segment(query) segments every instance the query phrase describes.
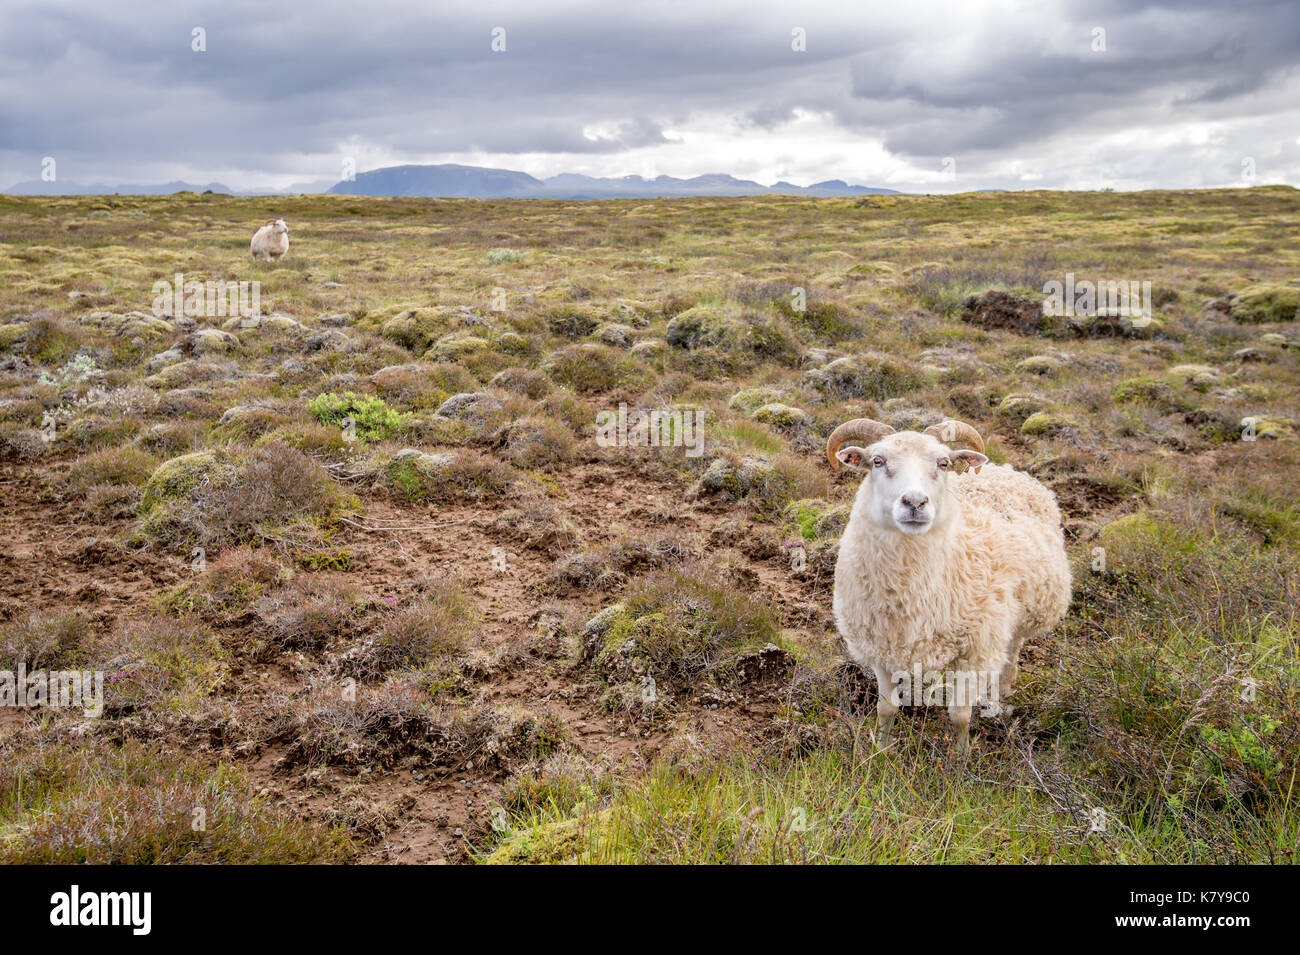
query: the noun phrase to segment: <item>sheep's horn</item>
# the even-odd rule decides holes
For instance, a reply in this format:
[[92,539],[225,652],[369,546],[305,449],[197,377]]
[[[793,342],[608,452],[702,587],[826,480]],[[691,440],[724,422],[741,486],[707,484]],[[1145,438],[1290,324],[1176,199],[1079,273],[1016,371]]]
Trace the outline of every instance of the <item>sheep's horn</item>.
[[948,419],[940,423],[926,428],[924,432],[951,446],[955,444],[965,444],[982,454],[985,449],[984,441],[978,431],[967,423],[953,419]]
[[843,423],[833,430],[827,441],[827,458],[833,469],[838,469],[841,465],[835,454],[848,440],[855,439],[867,444],[873,443],[885,436],[894,433],[894,428],[870,418],[858,418]]
[[[924,433],[935,437],[946,444],[952,446],[959,444],[964,444],[981,453],[986,449],[982,437],[976,429],[967,423],[953,419],[948,419],[939,424],[933,425],[925,429]],[[979,473],[978,466],[974,472]]]

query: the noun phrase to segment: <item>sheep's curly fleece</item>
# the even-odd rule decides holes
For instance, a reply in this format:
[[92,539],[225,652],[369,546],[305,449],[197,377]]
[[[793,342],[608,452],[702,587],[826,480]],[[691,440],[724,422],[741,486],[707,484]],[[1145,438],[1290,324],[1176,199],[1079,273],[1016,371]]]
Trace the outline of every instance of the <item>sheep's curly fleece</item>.
[[289,247],[289,238],[287,233],[276,234],[273,230],[274,223],[268,223],[257,230],[250,242],[250,252],[253,257],[267,259],[280,258],[287,254]]
[[1071,574],[1064,548],[1060,512],[1053,494],[1030,476],[1007,466],[987,464],[979,472],[953,476],[947,487],[962,505],[942,534],[904,535],[875,527],[865,514],[868,495],[859,493],[840,546],[835,575],[834,614],[850,658],[859,665],[894,674],[919,664],[923,670],[964,669],[999,673],[1013,659],[1023,641],[1051,630],[1065,615],[1071,599]]

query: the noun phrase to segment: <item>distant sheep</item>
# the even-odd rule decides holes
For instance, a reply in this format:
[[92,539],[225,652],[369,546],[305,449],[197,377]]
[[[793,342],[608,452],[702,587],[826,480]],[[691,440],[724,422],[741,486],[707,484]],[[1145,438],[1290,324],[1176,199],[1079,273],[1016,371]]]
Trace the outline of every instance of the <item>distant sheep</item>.
[[[895,433],[890,426],[863,417],[838,426],[828,440],[827,455],[834,469],[842,464],[866,472],[838,549],[833,604],[834,614],[850,658],[878,679],[877,742],[886,747],[899,704],[946,701],[961,752],[966,750],[973,705],[977,700],[996,707],[1015,682],[1020,648],[1027,639],[1047,633],[1063,619],[1071,600],[1071,574],[1064,546],[1060,512],[1053,494],[1035,479],[1008,466],[989,464],[980,434],[967,423],[949,420],[920,432]],[[918,675],[935,674],[941,687],[939,700],[919,698]]]
[[287,254],[289,247],[288,226],[282,218],[269,221],[254,234],[250,244],[250,251],[254,259],[260,258],[267,261],[280,258]]

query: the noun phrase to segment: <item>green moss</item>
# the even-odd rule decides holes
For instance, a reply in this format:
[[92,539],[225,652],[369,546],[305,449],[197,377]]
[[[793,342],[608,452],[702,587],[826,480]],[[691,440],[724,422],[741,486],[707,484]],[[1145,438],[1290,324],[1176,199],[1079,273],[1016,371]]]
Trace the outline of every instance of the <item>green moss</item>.
[[755,455],[745,455],[738,458],[734,456],[713,459],[691,491],[693,497],[721,496],[728,500],[751,498],[758,504],[782,506],[788,500],[793,488],[787,476],[768,459]]
[[141,514],[149,513],[160,504],[173,500],[191,492],[204,482],[213,480],[229,471],[228,461],[217,451],[205,450],[176,457],[164,462],[155,469],[146,483],[141,508]]
[[785,390],[768,386],[759,386],[744,389],[732,395],[728,402],[727,407],[731,410],[749,415],[764,405],[790,400],[790,396]]
[[556,334],[570,338],[580,338],[591,334],[602,321],[603,313],[594,307],[574,304],[565,304],[551,309],[546,316],[547,326]]
[[[798,328],[826,341],[837,342],[854,338],[862,334],[863,326],[837,303],[823,301],[808,302],[803,311],[794,311],[791,317],[794,323]],[[788,308],[789,303],[783,300],[783,304]]]
[[1292,422],[1286,419],[1269,416],[1251,416],[1243,419],[1241,432],[1239,436],[1245,441],[1251,427],[1254,434],[1256,440],[1275,440],[1289,438],[1293,435]]
[[636,331],[629,326],[618,323],[604,323],[594,331],[593,337],[602,342],[613,347],[628,348],[631,344]]
[[1018,371],[1036,375],[1047,375],[1056,371],[1060,366],[1060,360],[1044,355],[1036,355],[1022,360],[1015,366]]
[[83,450],[116,446],[133,437],[139,433],[142,423],[138,417],[131,415],[115,415],[85,414],[73,419],[58,436],[58,441],[63,445]]
[[1046,400],[1040,396],[1030,394],[1017,393],[1007,395],[1000,401],[997,409],[1000,416],[1018,425],[1022,424],[1032,415],[1045,409],[1047,405]]
[[245,442],[258,439],[268,433],[290,424],[290,416],[271,408],[254,406],[235,406],[224,412],[213,435],[223,440]]
[[256,439],[255,445],[281,443],[289,447],[314,455],[335,459],[346,455],[350,448],[341,428],[332,426],[307,423],[278,427]]
[[491,350],[491,343],[485,338],[474,336],[461,336],[437,341],[424,355],[426,360],[454,363],[464,363]]
[[716,349],[722,356],[740,361],[764,359],[787,363],[793,362],[798,356],[798,342],[781,320],[773,316],[735,307],[697,306],[674,317],[667,325],[665,337],[669,346],[690,351]]
[[7,350],[11,349],[15,344],[25,338],[27,327],[25,323],[13,323],[11,324],[0,325],[0,349]]
[[1137,403],[1146,404],[1166,413],[1181,409],[1185,406],[1177,397],[1174,390],[1167,381],[1152,377],[1138,377],[1123,380],[1116,384],[1112,391],[1113,399],[1120,404],[1132,404]]
[[352,561],[352,551],[342,547],[317,550],[299,551],[294,555],[297,562],[304,568],[311,571],[346,571],[350,569]]
[[829,397],[845,399],[852,398],[867,398],[877,401],[882,401],[908,393],[921,385],[921,378],[907,363],[885,356],[868,354],[835,359],[823,367],[805,372],[804,384]]
[[1222,376],[1220,370],[1212,366],[1193,364],[1182,364],[1170,368],[1165,374],[1167,379],[1172,383],[1179,386],[1187,385],[1199,392],[1206,392],[1220,383]]
[[583,633],[584,654],[607,683],[631,687],[653,678],[657,690],[651,700],[641,696],[641,704],[656,710],[670,696],[693,686],[703,677],[725,683],[737,658],[744,651],[757,649],[780,640],[779,623],[770,608],[696,567],[654,573],[629,585],[622,601],[591,619]]
[[1070,417],[1055,413],[1043,411],[1039,411],[1029,416],[1022,424],[1020,430],[1025,436],[1040,437],[1064,433],[1073,430],[1076,426]]
[[427,453],[412,449],[403,449],[388,462],[383,471],[386,482],[405,497],[415,501],[435,501],[468,498],[480,499],[504,492],[512,482],[512,470],[494,457],[470,451]]
[[493,347],[497,350],[506,354],[519,356],[530,354],[533,350],[532,343],[522,335],[515,332],[502,332],[493,342]]
[[1246,288],[1232,297],[1230,304],[1231,315],[1237,321],[1251,323],[1294,321],[1300,308],[1300,288],[1276,284],[1264,284]]
[[[93,570],[115,559],[107,540],[124,528],[107,510],[134,502],[157,463],[111,450],[134,447],[165,459],[221,444],[224,470],[158,507],[160,558],[184,572],[180,542],[249,541],[295,571],[294,589],[273,577],[208,587],[226,572],[250,580],[241,551],[210,547],[208,571],[166,605],[213,624],[240,675],[182,714],[154,695],[100,724],[101,736],[160,739],[172,750],[196,733],[229,750],[293,727],[290,759],[315,760],[312,734],[335,733],[328,756],[355,765],[406,765],[411,747],[445,767],[446,745],[475,757],[466,779],[509,784],[535,752],[581,755],[541,720],[518,732],[487,699],[502,680],[596,683],[575,710],[608,704],[645,729],[662,765],[610,770],[608,784],[542,785],[511,821],[516,833],[610,807],[610,824],[591,822],[583,850],[530,853],[579,861],[1245,862],[1284,859],[1296,848],[1294,787],[1273,770],[1296,767],[1297,563],[1296,328],[1286,309],[1249,316],[1250,296],[1202,308],[1252,284],[1300,285],[1296,244],[1276,241],[1300,215],[1300,191],[1265,188],[1112,194],[1036,192],[811,200],[775,197],[603,204],[286,196],[276,203],[311,233],[287,267],[258,267],[267,306],[302,319],[305,329],[240,329],[241,346],[214,358],[183,361],[148,384],[177,391],[138,396],[151,357],[191,334],[134,315],[158,275],[216,276],[247,247],[248,200],[225,197],[0,197],[11,240],[1,248],[0,454],[23,497],[84,506],[65,478],[94,487],[66,557]],[[945,412],[1004,438],[986,452],[1054,484],[1066,515],[1076,595],[1066,619],[1022,658],[1017,733],[977,720],[976,773],[945,771],[943,713],[899,719],[898,748],[883,761],[869,754],[870,691],[837,670],[826,577],[856,482],[829,475],[814,436],[860,414],[916,426]],[[258,636],[257,608],[342,584],[357,528],[331,529],[330,479],[319,460],[343,462],[374,507],[387,487],[399,507],[442,525],[441,502],[479,501],[476,520],[429,531],[443,544],[483,531],[521,552],[506,577],[469,599],[496,620],[519,609],[506,584],[546,586],[566,547],[599,548],[612,520],[620,540],[704,515],[717,535],[687,537],[736,563],[694,572],[770,607],[801,656],[795,677],[767,688],[728,678],[731,657],[685,632],[716,611],[694,595],[619,614],[576,671],[562,654],[573,604],[627,597],[641,566],[607,559],[557,607],[564,618],[540,640],[517,626],[374,695],[357,721],[313,693],[250,708],[275,639]],[[225,834],[194,839],[185,814],[157,829],[140,823],[175,778],[155,755],[90,776],[76,812],[35,798],[21,817],[0,815],[0,842],[33,859],[68,831],[92,834],[51,861],[137,861],[161,845],[157,861],[286,860],[275,835],[236,815]],[[534,470],[562,457],[565,437],[591,435],[595,413],[620,402],[709,408],[710,455],[701,460],[606,454],[583,441],[575,468],[523,476],[499,493],[450,468],[386,474],[388,456],[306,413],[309,398],[351,389],[413,416],[402,439],[423,451],[471,451]],[[1083,261],[1091,274],[1151,277],[1166,328],[1153,341],[1132,345],[1114,316],[1078,329],[1041,318],[1041,285]],[[70,734],[57,712],[0,739],[0,778],[26,753],[54,755],[7,792],[34,793]],[[304,652],[305,678],[370,640],[388,613],[373,601]],[[620,349],[603,362],[539,365],[551,350],[590,340],[546,320],[568,303]],[[504,407],[474,422],[433,415],[447,397],[482,390],[485,372],[502,359],[514,367],[490,389]],[[986,327],[946,319],[964,292],[1008,288],[1023,314],[984,314]],[[1048,443],[1015,432],[1036,411],[1073,416],[1080,428]],[[772,403],[809,411],[814,422],[785,434],[749,417]],[[389,707],[409,696],[455,715],[446,735]],[[317,801],[324,819],[349,818],[373,777],[359,774],[357,790]],[[639,666],[682,711],[679,725],[642,703]],[[722,456],[716,499],[685,503],[682,488]],[[678,346],[663,341],[667,325],[696,307],[710,317]],[[770,504],[739,473],[744,455],[766,457]],[[88,633],[79,661],[110,661],[106,619]],[[623,487],[599,521],[588,515],[591,481]],[[803,542],[810,572],[792,580],[780,543]],[[1034,737],[1043,779],[1026,788],[1021,743]],[[634,648],[642,643],[681,668],[668,680]],[[223,410],[262,404],[289,416],[238,415],[214,429]],[[1078,808],[1106,807],[1108,832],[1089,833]],[[359,822],[371,836],[394,809],[379,800]],[[500,243],[532,250],[519,265],[485,253]],[[508,311],[483,313],[497,285],[510,286]],[[1145,517],[1092,534],[1113,515],[1141,506]],[[37,431],[47,410],[58,419],[58,439],[46,445]],[[809,310],[788,308],[790,284],[808,288]],[[452,341],[439,371],[415,358]],[[1044,347],[1043,334],[1070,339],[1069,357]],[[1233,330],[1230,303],[1240,318],[1283,321]],[[364,567],[356,587],[393,589]],[[1106,548],[1106,572],[1088,569],[1093,547]],[[1249,672],[1259,696],[1244,702],[1238,680]],[[807,810],[809,830],[792,829],[793,809]],[[781,356],[784,334],[797,336],[798,355]],[[0,632],[10,634],[28,608],[16,608]],[[998,399],[1033,390],[1030,405]],[[1118,492],[1111,474],[1142,485]],[[90,203],[116,211],[90,219]]]
[[637,389],[646,387],[653,379],[653,372],[640,363],[607,346],[592,344],[570,345],[550,354],[542,363],[542,370],[556,382],[583,394],[624,388]]
[[356,499],[341,492],[318,462],[299,451],[277,442],[258,443],[251,449],[228,452],[200,451],[174,458],[160,465],[148,481],[138,513],[141,519],[138,532],[143,539],[175,546],[221,547],[281,538],[287,533],[319,534],[341,512],[356,506]]
[[809,415],[801,409],[780,403],[772,403],[761,406],[751,414],[754,420],[780,428],[792,428],[806,424],[810,421]]
[[407,308],[397,307],[396,314],[385,319],[381,316],[370,318],[360,324],[364,327],[380,322],[380,332],[386,338],[415,352],[424,352],[435,341],[452,328],[457,314],[454,309],[442,307],[425,307]]

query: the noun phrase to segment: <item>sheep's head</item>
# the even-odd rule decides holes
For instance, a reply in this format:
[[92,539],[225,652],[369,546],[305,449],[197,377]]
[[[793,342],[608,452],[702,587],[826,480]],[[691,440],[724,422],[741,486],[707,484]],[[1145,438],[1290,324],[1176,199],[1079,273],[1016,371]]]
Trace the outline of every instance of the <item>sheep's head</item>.
[[277,234],[287,234],[288,228],[284,219],[276,219],[271,224],[273,227],[273,232]]
[[920,432],[895,432],[890,426],[863,417],[838,426],[827,441],[827,457],[834,469],[843,465],[866,473],[858,494],[866,497],[868,518],[878,527],[907,534],[921,534],[946,525],[953,515],[946,484],[952,475],[987,464],[982,438],[972,426],[951,419]]

